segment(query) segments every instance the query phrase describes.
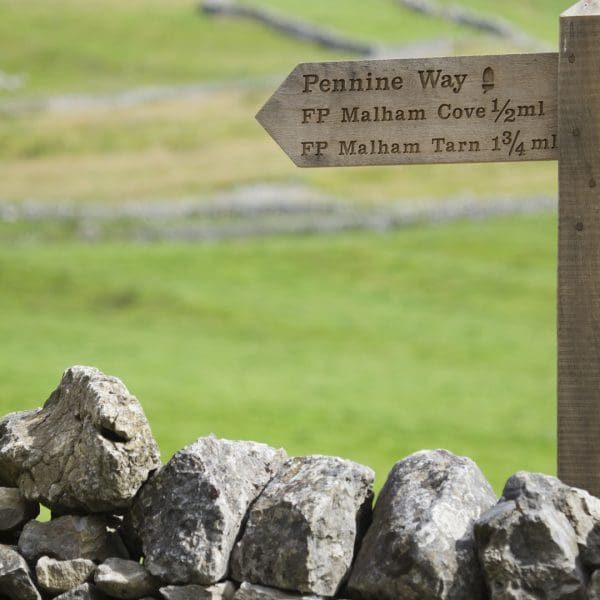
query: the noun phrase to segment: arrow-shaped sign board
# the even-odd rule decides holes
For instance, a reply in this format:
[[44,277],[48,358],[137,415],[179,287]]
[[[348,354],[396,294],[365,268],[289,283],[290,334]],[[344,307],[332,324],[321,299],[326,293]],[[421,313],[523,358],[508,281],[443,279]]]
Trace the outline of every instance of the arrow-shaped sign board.
[[556,53],[311,63],[297,66],[257,115],[257,119],[298,167],[308,167],[542,160],[558,159],[557,118],[557,79],[558,57]]

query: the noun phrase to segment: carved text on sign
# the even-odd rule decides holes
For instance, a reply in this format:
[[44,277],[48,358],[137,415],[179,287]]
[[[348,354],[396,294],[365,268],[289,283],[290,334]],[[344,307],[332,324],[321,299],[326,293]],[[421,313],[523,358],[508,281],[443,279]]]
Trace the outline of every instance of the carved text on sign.
[[552,160],[558,157],[557,131],[556,54],[533,54],[451,58],[319,63],[299,65],[256,116],[298,166],[338,166],[448,162],[475,162],[521,160]]

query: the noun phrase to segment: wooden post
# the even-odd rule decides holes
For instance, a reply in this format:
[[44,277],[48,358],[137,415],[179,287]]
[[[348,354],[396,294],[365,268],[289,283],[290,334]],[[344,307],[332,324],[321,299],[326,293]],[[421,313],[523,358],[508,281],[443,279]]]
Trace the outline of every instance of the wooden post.
[[559,186],[558,311],[558,475],[567,484],[583,488],[600,497],[600,0],[582,0],[561,15],[561,34],[559,54]]

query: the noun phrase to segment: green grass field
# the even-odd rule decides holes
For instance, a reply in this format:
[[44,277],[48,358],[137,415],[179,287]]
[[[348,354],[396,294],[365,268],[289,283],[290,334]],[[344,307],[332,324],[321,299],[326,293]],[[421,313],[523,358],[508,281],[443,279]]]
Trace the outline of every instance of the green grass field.
[[[555,471],[555,216],[510,218],[410,228],[393,234],[349,234],[330,238],[297,237],[209,244],[161,243],[151,244],[85,243],[73,241],[72,223],[0,223],[0,414],[41,405],[70,364],[91,364],[120,377],[141,400],[166,459],[177,449],[209,431],[224,437],[254,439],[286,447],[289,453],[333,453],[374,466],[380,485],[395,460],[424,447],[444,447],[476,459],[499,492],[505,479],[518,469]],[[46,201],[109,202],[207,196],[248,183],[295,184],[358,203],[474,196],[482,198],[556,193],[555,163],[314,170],[297,170],[252,118],[277,83],[256,83],[248,88],[134,106],[55,112],[1,109],[5,103],[62,94],[97,94],[141,87],[273,78],[277,82],[297,63],[347,57],[266,30],[253,23],[202,16],[193,0],[0,0],[0,72],[25,76],[22,89],[0,92],[0,202]],[[406,12],[390,0],[359,1],[245,0],[361,39],[393,45],[433,39],[452,39],[456,52],[514,52],[507,42]],[[571,2],[532,0],[439,0],[507,18],[547,44],[557,45],[558,14]]]
[[529,217],[416,228],[391,235],[348,235],[332,238],[287,238],[206,245],[166,244],[143,246],[55,244],[44,247],[22,243],[0,252],[1,322],[0,396],[2,412],[39,406],[55,386],[63,369],[73,364],[91,364],[120,377],[141,400],[167,460],[174,450],[209,432],[232,438],[251,438],[286,447],[290,453],[334,453],[367,463],[377,469],[379,484],[395,460],[423,447],[445,447],[478,460],[497,490],[510,473],[523,468],[554,473],[555,407],[555,218]]

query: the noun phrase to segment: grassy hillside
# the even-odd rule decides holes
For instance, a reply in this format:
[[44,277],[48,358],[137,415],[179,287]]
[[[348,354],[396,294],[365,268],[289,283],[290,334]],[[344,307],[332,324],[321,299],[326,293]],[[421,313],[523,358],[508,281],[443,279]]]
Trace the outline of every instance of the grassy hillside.
[[[402,198],[440,198],[460,194],[491,196],[556,192],[556,172],[554,164],[365,169],[298,171],[252,118],[288,71],[298,62],[339,58],[343,55],[287,38],[260,25],[241,20],[208,17],[200,13],[197,0],[60,0],[50,3],[45,0],[0,0],[0,71],[26,76],[21,90],[0,92],[0,200],[22,201],[31,198],[44,200],[115,201],[211,194],[257,180],[310,185],[325,194],[367,202]],[[326,3],[295,0],[244,0],[360,38],[396,46],[417,40],[454,39],[457,51],[488,52],[514,50],[502,39],[475,35],[469,30],[409,12],[389,0],[332,0]],[[268,76],[274,79],[247,91],[229,91],[190,100],[173,100],[125,108],[88,108],[59,112],[1,110],[2,102],[52,94],[107,92],[140,86],[197,83]],[[499,5],[481,0],[464,3],[484,13],[501,14],[547,41],[555,41],[557,14],[564,6],[555,1],[505,2]]]
[[[178,0],[148,1],[82,0],[32,0],[25,3],[15,0],[0,0],[0,27],[1,69],[10,72],[27,74],[27,84],[20,95],[110,90],[128,88],[141,85],[178,83],[254,76],[277,72],[294,62],[299,45],[247,23],[230,22],[221,27],[200,15],[196,8],[198,2]],[[315,59],[323,53],[309,47],[305,51]]]
[[[191,82],[237,78],[286,72],[298,62],[340,57],[341,55],[288,39],[261,26],[241,20],[208,18],[198,11],[199,0],[58,0],[51,2],[44,0],[0,0],[0,71],[27,74],[27,83],[19,95],[118,89],[145,84]],[[283,14],[313,22],[357,38],[395,45],[400,45],[422,39],[451,38],[460,43],[473,35],[471,30],[419,15],[397,6],[391,0],[331,0],[327,2],[308,2],[299,0],[244,0],[248,4],[268,6]],[[451,0],[486,14],[499,14],[543,40],[556,44],[558,15],[570,3],[558,0],[546,1],[541,0],[493,2],[489,0]],[[480,44],[501,51],[506,42],[476,36]]]
[[458,2],[454,0],[440,0],[440,3],[448,5],[459,5],[483,14],[490,14],[499,16],[513,23],[525,31],[552,44],[557,46],[559,29],[558,22],[559,14],[577,2],[570,0],[526,0],[522,1],[508,0],[501,2],[494,0],[462,0]]
[[[470,29],[449,26],[441,22],[417,15],[395,4],[395,0],[378,0],[367,3],[356,0],[330,0],[326,3],[308,2],[301,0],[243,0],[245,4],[268,6],[274,10],[283,11],[290,14],[300,14],[315,22],[335,24],[335,27],[368,39],[380,38],[389,41],[400,39],[420,38],[443,33],[456,36],[472,33]],[[460,6],[483,15],[494,15],[505,19],[521,29],[549,43],[556,43],[558,38],[558,15],[564,10],[575,3],[568,0],[506,0],[499,2],[492,0],[435,0],[438,4],[448,6]]]
[[181,244],[138,246],[63,244],[40,246],[23,244],[3,248],[0,254],[0,288],[11,292],[1,295],[0,412],[41,405],[57,381],[63,368],[75,363],[92,364],[121,377],[141,399],[166,458],[177,448],[208,432],[235,438],[253,438],[284,446],[292,453],[335,453],[371,464],[382,478],[396,459],[423,447],[446,447],[477,459],[498,489],[509,474],[520,468],[554,472],[555,408],[555,218],[541,217],[465,223],[408,230],[392,235],[350,235],[333,238],[296,238],[197,246]]
[[[314,60],[343,56],[307,44],[288,39],[257,24],[233,19],[213,19],[200,14],[197,0],[88,0],[60,0],[50,3],[45,0],[31,0],[26,3],[15,0],[0,0],[0,43],[3,71],[29,74],[26,94],[73,91],[118,89],[144,84],[194,82],[248,77],[289,71],[299,60]],[[369,39],[402,43],[422,37],[458,33],[458,29],[398,10],[385,0],[374,0],[367,9],[359,0],[327,3],[326,15],[314,11],[313,3],[299,3],[290,14],[302,18],[323,18],[337,30]]]

